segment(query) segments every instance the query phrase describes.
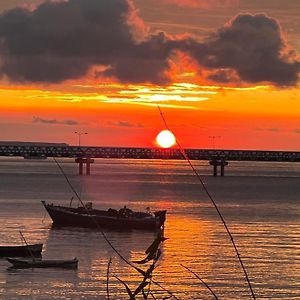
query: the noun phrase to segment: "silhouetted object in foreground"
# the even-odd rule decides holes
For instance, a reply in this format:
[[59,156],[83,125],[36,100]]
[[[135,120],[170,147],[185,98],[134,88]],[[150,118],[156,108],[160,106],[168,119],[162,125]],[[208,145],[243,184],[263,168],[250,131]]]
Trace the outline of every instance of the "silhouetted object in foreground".
[[155,230],[163,228],[166,217],[166,211],[157,211],[153,213],[145,212],[135,212],[125,207],[119,210],[114,209],[102,210],[92,209],[92,203],[88,203],[83,207],[76,208],[56,205],[52,204],[47,204],[44,200],[42,202],[52,220],[54,225],[59,226],[88,227],[100,229],[103,228],[110,228],[122,230],[136,229],[151,230]]
[[42,251],[43,244],[34,244],[30,245],[10,246],[0,246],[0,257],[22,257],[34,255],[35,256],[40,256]]
[[75,258],[71,260],[51,260],[33,259],[35,258],[27,259],[7,258],[8,261],[12,264],[14,268],[69,268],[76,269],[78,266],[78,260]]
[[[142,269],[130,264],[137,272],[139,272],[142,277],[142,279],[138,286],[133,290],[128,286],[128,284],[116,275],[112,275],[121,283],[122,283],[125,288],[130,300],[136,300],[136,296],[140,295],[146,300],[150,298],[152,299],[156,299],[154,293],[151,289],[151,283],[156,283],[153,280],[153,272],[155,269],[158,261],[162,253],[160,248],[162,243],[168,238],[163,237],[162,233],[164,232],[160,231],[155,239],[147,249],[144,253],[147,255],[144,259],[136,261],[132,261],[132,263],[142,265],[147,268]],[[110,262],[108,266],[107,279],[107,290],[108,292],[109,274],[109,268]],[[172,297],[176,298],[172,293],[168,292],[169,295],[162,299],[168,299]],[[107,298],[109,298],[109,294],[107,292]]]

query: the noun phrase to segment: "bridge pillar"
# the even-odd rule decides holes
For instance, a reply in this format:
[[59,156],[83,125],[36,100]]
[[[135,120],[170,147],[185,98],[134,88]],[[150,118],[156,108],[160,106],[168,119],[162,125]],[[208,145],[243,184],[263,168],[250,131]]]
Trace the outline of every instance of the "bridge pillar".
[[216,176],[218,175],[217,168],[217,164],[213,164],[213,176],[217,177]]
[[90,164],[93,163],[94,163],[94,159],[88,158],[77,158],[76,157],[75,162],[79,164],[79,175],[83,175],[83,165],[86,164],[86,175],[90,175]]
[[81,162],[79,162],[79,175],[83,175],[83,163]]
[[[224,176],[225,166],[224,164],[221,164],[221,171],[220,175],[223,177]],[[227,162],[227,164],[228,164],[228,163]]]
[[86,163],[86,175],[90,175],[90,163],[88,160]]
[[222,178],[225,174],[225,166],[228,165],[228,162],[223,159],[215,158],[209,161],[209,162],[213,167],[213,175],[214,177],[218,176],[218,166],[220,166],[220,176],[222,176]]

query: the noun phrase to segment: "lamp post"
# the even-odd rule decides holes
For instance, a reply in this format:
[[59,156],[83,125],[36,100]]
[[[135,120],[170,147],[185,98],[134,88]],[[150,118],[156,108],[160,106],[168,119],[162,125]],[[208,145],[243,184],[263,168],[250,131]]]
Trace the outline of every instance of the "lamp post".
[[215,151],[215,139],[217,138],[221,138],[221,136],[217,136],[213,135],[214,136],[209,136],[210,140],[211,138],[213,142],[213,148]]
[[81,145],[81,135],[85,135],[89,133],[83,132],[79,132],[75,131],[77,132],[73,132],[78,135],[78,142],[79,148]]

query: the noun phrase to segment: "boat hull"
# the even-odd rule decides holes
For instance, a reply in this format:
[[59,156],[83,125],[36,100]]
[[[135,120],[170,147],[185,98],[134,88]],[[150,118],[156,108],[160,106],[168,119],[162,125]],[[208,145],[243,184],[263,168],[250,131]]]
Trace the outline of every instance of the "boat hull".
[[26,260],[22,259],[8,258],[6,259],[12,264],[14,268],[77,268],[78,266],[78,260],[75,258],[71,260],[52,260],[32,259]]
[[11,246],[0,246],[0,257],[19,257],[32,256],[30,255],[36,256],[40,256],[42,251],[43,244],[33,244],[31,245]]
[[52,220],[54,226],[62,226],[85,227],[102,229],[103,228],[110,228],[122,230],[134,229],[153,230],[161,228],[164,224],[166,211],[155,212],[155,216],[144,217],[140,217],[123,216],[119,215],[116,210],[114,213],[109,211],[91,210],[87,210],[83,208],[73,208],[48,204],[42,202],[44,206]]

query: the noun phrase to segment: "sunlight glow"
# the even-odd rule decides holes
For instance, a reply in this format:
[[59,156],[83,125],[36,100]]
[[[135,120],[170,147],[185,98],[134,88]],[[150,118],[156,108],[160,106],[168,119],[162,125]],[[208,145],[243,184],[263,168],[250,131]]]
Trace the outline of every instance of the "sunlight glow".
[[157,144],[163,148],[169,148],[173,146],[176,142],[175,136],[174,135],[171,131],[167,130],[163,130],[157,135],[156,140]]

